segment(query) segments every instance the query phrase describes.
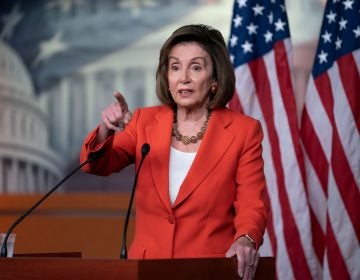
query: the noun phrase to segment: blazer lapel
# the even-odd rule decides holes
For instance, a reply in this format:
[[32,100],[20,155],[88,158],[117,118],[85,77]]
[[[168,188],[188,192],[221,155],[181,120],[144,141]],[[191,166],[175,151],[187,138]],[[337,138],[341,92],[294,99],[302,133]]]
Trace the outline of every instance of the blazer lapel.
[[171,210],[169,192],[169,163],[170,157],[171,135],[173,120],[174,116],[173,112],[170,108],[166,107],[162,107],[162,109],[156,114],[153,122],[146,127],[146,131],[147,139],[149,139],[150,146],[151,146],[149,154],[151,168],[152,178],[159,196],[165,207]]
[[[185,179],[180,188],[180,190],[176,200],[172,207],[175,208],[185,200],[201,183],[215,167],[231,144],[234,139],[234,135],[226,130],[226,128],[232,121],[231,115],[227,113],[227,109],[221,109],[219,110],[214,110],[210,118],[208,127],[194,161]],[[167,160],[166,164],[168,164]]]

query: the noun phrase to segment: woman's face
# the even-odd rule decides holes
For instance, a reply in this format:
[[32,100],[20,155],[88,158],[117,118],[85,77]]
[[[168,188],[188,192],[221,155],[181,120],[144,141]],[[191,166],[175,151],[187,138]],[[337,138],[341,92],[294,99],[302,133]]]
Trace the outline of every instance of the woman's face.
[[213,74],[213,64],[209,54],[203,49],[199,43],[195,42],[181,42],[173,47],[169,53],[168,76],[169,87],[172,97],[179,108],[180,107],[188,109],[197,109],[206,106],[210,98],[210,86],[214,83]]

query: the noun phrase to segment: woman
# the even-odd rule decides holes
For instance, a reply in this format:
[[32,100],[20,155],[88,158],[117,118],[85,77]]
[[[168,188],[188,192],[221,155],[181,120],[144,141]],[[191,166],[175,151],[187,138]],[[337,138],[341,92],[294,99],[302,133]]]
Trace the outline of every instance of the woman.
[[100,125],[89,134],[84,143],[81,154],[81,161],[86,160],[91,153],[104,148],[106,154],[101,158],[84,167],[84,171],[101,175],[108,175],[119,170],[132,163],[139,164],[141,157],[141,146],[145,143],[149,143],[151,149],[143,164],[138,180],[136,192],[136,212],[135,235],[129,250],[129,258],[137,259],[148,258],[227,257],[237,256],[239,275],[251,280],[255,271],[259,257],[257,250],[261,244],[267,217],[267,206],[264,201],[265,180],[263,172],[262,147],[262,131],[259,122],[243,115],[229,110],[225,106],[234,94],[235,78],[224,40],[220,32],[205,25],[187,25],[176,30],[164,44],[161,50],[156,78],[156,92],[163,105],[138,109],[131,115],[125,100],[120,93],[114,93],[117,101],[102,111]]

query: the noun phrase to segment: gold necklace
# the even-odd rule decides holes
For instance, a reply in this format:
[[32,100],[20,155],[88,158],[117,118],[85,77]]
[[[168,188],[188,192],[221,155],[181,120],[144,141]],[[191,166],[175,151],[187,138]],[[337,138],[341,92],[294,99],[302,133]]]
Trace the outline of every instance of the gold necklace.
[[187,145],[191,143],[196,143],[197,141],[202,139],[205,133],[211,113],[209,109],[207,116],[207,118],[200,130],[196,135],[197,136],[183,136],[178,130],[177,120],[177,116],[175,112],[174,121],[172,132],[172,136],[175,136],[175,138],[177,141],[181,141],[183,144]]

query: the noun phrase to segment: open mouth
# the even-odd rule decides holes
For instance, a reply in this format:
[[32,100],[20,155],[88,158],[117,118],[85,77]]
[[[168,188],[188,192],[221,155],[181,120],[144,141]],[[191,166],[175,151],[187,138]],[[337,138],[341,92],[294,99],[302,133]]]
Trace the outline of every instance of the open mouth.
[[193,91],[194,90],[186,89],[181,89],[177,92],[181,95],[188,95],[192,93]]

